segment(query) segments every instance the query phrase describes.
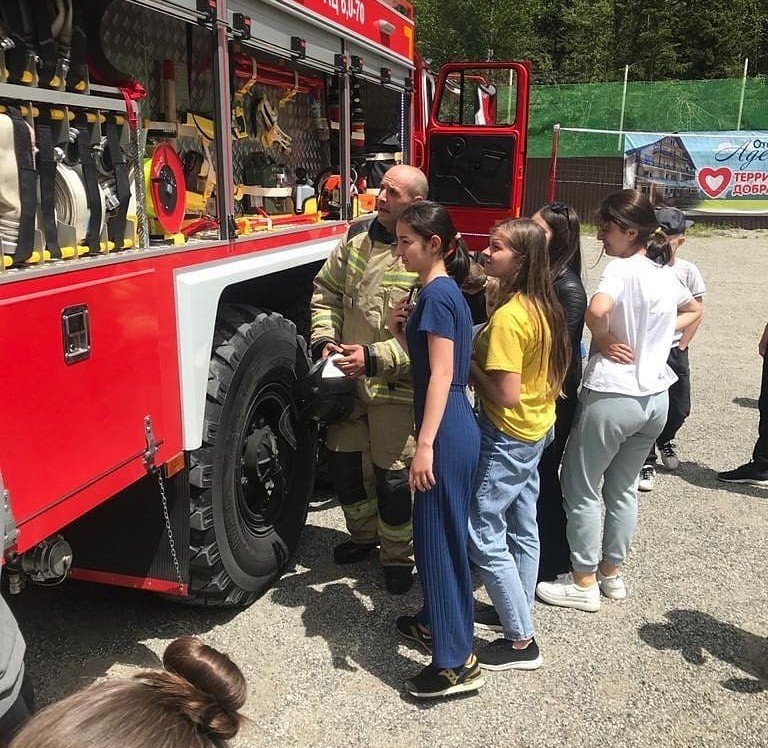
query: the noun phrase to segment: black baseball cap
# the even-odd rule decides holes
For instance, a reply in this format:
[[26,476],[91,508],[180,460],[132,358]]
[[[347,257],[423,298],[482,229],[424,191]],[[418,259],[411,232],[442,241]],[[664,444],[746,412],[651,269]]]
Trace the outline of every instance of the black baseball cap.
[[655,209],[655,216],[657,222],[665,234],[673,236],[683,234],[687,228],[693,225],[692,221],[686,219],[684,213],[677,208],[664,206]]

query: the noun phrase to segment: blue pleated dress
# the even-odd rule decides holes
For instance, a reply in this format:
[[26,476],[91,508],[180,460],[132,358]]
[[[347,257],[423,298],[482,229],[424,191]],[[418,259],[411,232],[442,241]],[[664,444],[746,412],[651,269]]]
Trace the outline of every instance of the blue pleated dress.
[[472,343],[472,322],[470,310],[455,281],[447,277],[438,277],[423,287],[407,324],[406,330],[414,387],[414,404],[417,434],[421,426],[430,374],[427,333],[431,333],[454,341],[454,374],[443,417],[435,439],[433,471],[437,483],[429,492],[416,492],[413,515],[414,555],[424,596],[424,607],[416,617],[432,631],[433,665],[439,668],[457,668],[464,664],[472,649],[473,621],[473,590],[467,551],[469,502],[479,455],[480,437],[478,425],[466,394]]

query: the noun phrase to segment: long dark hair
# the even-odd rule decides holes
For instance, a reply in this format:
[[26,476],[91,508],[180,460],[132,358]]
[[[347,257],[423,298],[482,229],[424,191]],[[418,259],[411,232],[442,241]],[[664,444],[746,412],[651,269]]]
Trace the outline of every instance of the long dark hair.
[[470,257],[466,246],[463,240],[456,230],[453,222],[447,210],[439,204],[431,201],[417,201],[407,206],[398,214],[397,221],[405,223],[423,240],[428,241],[432,236],[437,235],[441,241],[440,253],[448,273],[461,286],[468,274],[470,265]]
[[[517,293],[523,294],[533,314],[534,322],[545,322],[550,334],[551,343],[547,363],[548,381],[551,396],[556,396],[560,393],[570,362],[571,345],[568,338],[564,311],[556,296],[552,283],[546,235],[543,229],[531,219],[512,219],[502,222],[493,228],[491,234],[519,256],[523,262],[513,277],[500,279],[499,307]],[[540,337],[541,365],[543,365],[546,348],[543,333]]]
[[548,247],[552,279],[558,278],[563,271],[567,267],[580,276],[582,271],[582,259],[580,239],[580,222],[577,212],[563,202],[555,202],[543,206],[538,212],[552,232]]
[[672,257],[672,249],[665,234],[659,230],[653,206],[648,197],[636,190],[626,189],[611,195],[605,199],[598,211],[598,219],[601,223],[614,222],[625,230],[631,228],[637,231],[636,247],[646,247],[646,256],[653,261],[660,265],[668,265]]
[[163,658],[164,670],[143,671],[128,679],[113,680],[93,685],[46,708],[33,717],[11,742],[12,748],[79,748],[84,745],[102,748],[220,748],[224,741],[235,736],[245,718],[237,712],[246,701],[246,683],[241,671],[227,656],[194,637],[182,637],[168,645]]

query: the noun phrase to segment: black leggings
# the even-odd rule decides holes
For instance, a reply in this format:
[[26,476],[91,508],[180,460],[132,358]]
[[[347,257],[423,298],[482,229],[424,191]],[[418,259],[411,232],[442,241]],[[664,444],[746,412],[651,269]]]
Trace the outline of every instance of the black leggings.
[[758,438],[754,448],[752,457],[753,461],[759,465],[760,469],[768,469],[768,351],[763,359],[761,388],[758,405],[759,411],[759,415]]
[[660,446],[673,440],[687,418],[690,414],[691,408],[690,368],[688,350],[682,350],[675,344],[671,349],[667,362],[678,378],[676,382],[671,385],[668,391],[669,401],[668,416],[663,430],[652,446],[645,463],[646,465],[655,466],[657,461],[656,445]]
[[538,467],[540,482],[540,489],[537,504],[537,520],[540,544],[539,579],[548,581],[570,570],[570,550],[566,535],[566,517],[563,506],[563,498],[559,475],[560,464],[574,419],[577,405],[577,395],[566,398],[558,398],[556,405],[555,435],[552,443],[544,450]]

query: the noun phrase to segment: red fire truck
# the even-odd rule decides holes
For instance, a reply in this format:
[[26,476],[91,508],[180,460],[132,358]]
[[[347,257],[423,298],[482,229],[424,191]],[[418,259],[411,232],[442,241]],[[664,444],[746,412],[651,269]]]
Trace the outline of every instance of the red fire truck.
[[297,545],[313,488],[317,428],[297,418],[292,384],[309,369],[305,342],[312,279],[326,256],[355,220],[374,209],[379,178],[388,165],[403,161],[425,169],[433,198],[448,206],[473,249],[483,248],[494,219],[520,213],[524,180],[529,70],[524,63],[455,63],[433,76],[414,50],[414,10],[406,0],[67,0],[52,4],[4,0],[0,4],[0,350],[4,383],[0,404],[0,485],[11,519],[4,529],[4,553],[12,589],[65,577],[157,591],[203,605],[242,605],[253,601],[278,576]]

